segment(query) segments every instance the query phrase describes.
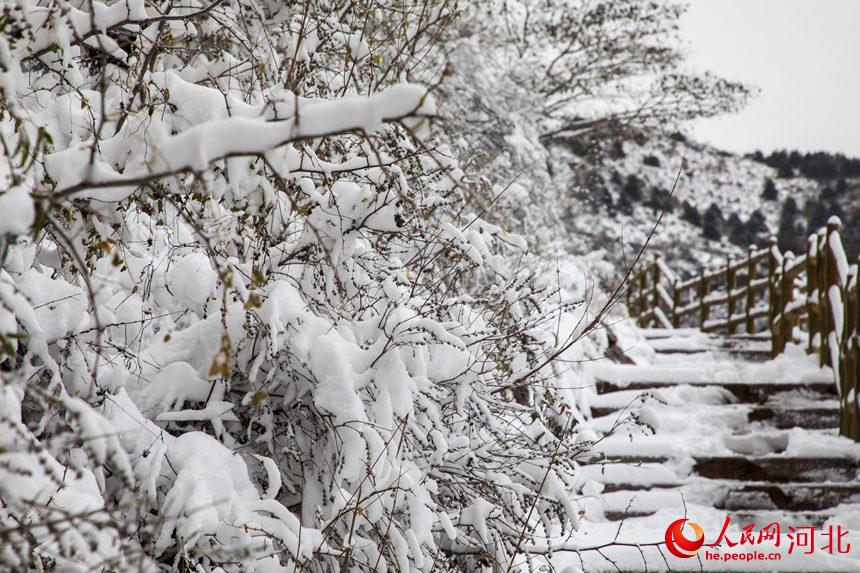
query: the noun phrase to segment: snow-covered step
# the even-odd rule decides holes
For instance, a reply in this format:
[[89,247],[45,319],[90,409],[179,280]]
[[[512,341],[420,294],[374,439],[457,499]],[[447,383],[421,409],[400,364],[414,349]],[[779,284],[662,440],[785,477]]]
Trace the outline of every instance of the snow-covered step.
[[802,511],[811,511],[822,510],[849,503],[860,503],[860,482],[851,483],[811,483],[789,484],[744,484],[732,489],[728,494],[722,504],[718,503],[714,507],[730,510],[751,509]]
[[[601,462],[595,459],[595,463],[605,467],[625,468],[633,478],[627,481],[633,486],[641,485],[643,481],[637,468],[643,467],[653,476],[653,483],[688,483],[690,479],[700,478],[712,480],[719,480],[782,483],[824,482],[841,483],[860,483],[860,460],[841,457],[823,457],[761,456],[757,457],[735,456],[715,456],[680,459],[644,453],[637,455],[607,457]],[[623,484],[625,480],[612,477],[619,474],[612,474],[606,483]],[[657,473],[656,468],[674,468],[675,474]],[[595,474],[589,475],[590,479],[601,481],[597,470],[592,470]]]
[[664,463],[638,463],[634,464],[616,463],[596,463],[582,467],[580,477],[582,482],[593,481],[598,482],[603,485],[603,492],[614,491],[624,489],[646,489],[655,487],[664,488],[679,486],[683,484],[683,479],[679,478],[672,466]]
[[807,429],[825,429],[838,427],[840,418],[838,407],[834,406],[815,408],[805,408],[785,409],[781,407],[770,405],[764,405],[751,409],[748,415],[749,422],[753,423],[757,422],[781,429],[787,429],[797,427]]
[[[797,427],[807,429],[825,429],[839,427],[839,410],[837,406],[786,409],[778,406],[765,404],[765,405],[744,408],[747,413],[747,422],[760,424],[781,429],[787,429]],[[590,409],[594,419],[607,417],[616,419],[621,412],[615,407],[593,407]],[[624,408],[626,412],[635,413],[639,408],[634,405],[629,408]]]
[[716,338],[703,335],[696,337],[674,337],[653,339],[649,341],[650,346],[661,356],[654,361],[664,363],[668,361],[680,362],[691,359],[705,359],[711,361],[721,358],[739,359],[743,361],[763,362],[771,359],[771,344],[769,340],[760,340],[738,339],[721,337]]
[[592,421],[592,428],[608,433],[594,447],[594,452],[608,458],[640,457],[689,458],[704,458],[718,456],[773,456],[823,458],[860,458],[860,445],[839,437],[833,428],[810,430],[795,428],[784,430],[749,425],[747,412],[742,405],[725,406],[699,406],[694,417],[680,408],[659,408],[648,406],[626,417],[613,414]]
[[709,479],[742,480],[778,483],[793,482],[816,482],[820,481],[843,482],[856,482],[860,476],[860,461],[848,458],[830,458],[778,456],[749,457],[745,456],[723,456],[719,457],[702,457],[695,460],[692,471],[695,475]]
[[[626,388],[622,389],[614,388],[605,383],[599,383],[598,390],[599,394],[591,399],[591,408],[616,409],[629,409],[653,400],[657,403],[668,405],[688,406],[692,404],[724,404],[738,401],[732,393],[718,385],[702,385],[668,384],[657,387],[641,388]],[[611,388],[612,392],[600,392]]]
[[598,393],[602,394],[626,390],[634,390],[640,392],[652,392],[680,384],[705,387],[710,386],[719,386],[733,394],[739,402],[758,404],[763,404],[773,399],[782,393],[794,391],[799,388],[818,394],[821,399],[828,399],[836,394],[835,384],[831,381],[791,382],[759,381],[754,380],[744,381],[713,381],[673,380],[667,381],[657,380],[634,381],[622,383],[598,380],[596,384]]
[[708,482],[703,481],[688,484],[682,487],[653,487],[649,489],[606,490],[599,498],[599,506],[589,501],[585,506],[585,512],[595,513],[599,507],[606,519],[617,520],[626,517],[650,515],[665,509],[677,508],[683,514],[684,507],[690,504],[705,505],[730,512],[745,512],[749,514],[760,511],[821,512],[842,504],[860,504],[860,483],[814,483],[788,484]]
[[860,504],[853,508],[847,505],[843,505],[836,508],[814,511],[755,510],[749,510],[727,511],[733,523],[752,524],[758,529],[775,522],[800,526],[812,526],[817,528],[836,515],[844,515],[848,513],[860,515]]

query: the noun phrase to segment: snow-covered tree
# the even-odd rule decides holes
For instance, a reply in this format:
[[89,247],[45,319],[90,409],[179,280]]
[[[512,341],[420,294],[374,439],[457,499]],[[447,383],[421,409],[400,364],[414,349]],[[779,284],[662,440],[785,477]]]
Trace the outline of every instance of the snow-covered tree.
[[576,467],[592,436],[579,429],[586,381],[570,363],[595,353],[595,341],[583,338],[596,320],[584,302],[592,287],[575,268],[543,277],[526,263],[526,241],[493,222],[440,120],[434,86],[446,76],[445,34],[458,12],[446,1],[360,3],[314,0],[286,4],[267,0],[115,1],[19,0],[4,3],[0,15],[0,179],[0,370],[0,567],[43,570],[292,571],[473,569],[480,561],[506,568],[529,538],[551,527],[577,527]]

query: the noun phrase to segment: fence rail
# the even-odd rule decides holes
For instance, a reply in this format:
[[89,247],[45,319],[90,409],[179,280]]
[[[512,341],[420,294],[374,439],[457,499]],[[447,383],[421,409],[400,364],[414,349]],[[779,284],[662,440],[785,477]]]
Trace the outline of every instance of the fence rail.
[[818,354],[821,365],[833,368],[840,405],[840,433],[860,442],[860,408],[857,403],[860,392],[860,283],[857,263],[850,265],[840,239],[841,222],[833,217],[825,227],[809,237],[807,252],[799,256],[779,250],[775,239],[764,249],[750,248],[745,258],[729,261],[720,269],[701,269],[699,275],[681,282],[659,256],[632,275],[627,292],[628,309],[641,326],[655,326],[664,328],[697,327],[706,332],[736,334],[740,331],[750,335],[767,333],[771,341],[771,353],[774,358],[784,352],[788,343],[806,344],[807,352]]

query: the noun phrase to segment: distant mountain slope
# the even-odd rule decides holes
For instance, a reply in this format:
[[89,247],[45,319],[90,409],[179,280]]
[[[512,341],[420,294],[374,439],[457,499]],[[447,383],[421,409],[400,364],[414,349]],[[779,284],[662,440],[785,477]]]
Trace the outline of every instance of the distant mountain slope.
[[[574,235],[585,238],[576,250],[602,249],[620,270],[630,262],[655,224],[677,177],[678,183],[665,215],[655,231],[647,257],[660,252],[672,267],[687,275],[697,272],[700,266],[711,267],[725,263],[727,258],[744,257],[749,244],[765,245],[770,235],[778,236],[783,247],[802,253],[808,232],[824,224],[831,215],[839,215],[845,224],[846,243],[855,256],[860,242],[858,223],[860,216],[860,178],[856,178],[854,160],[828,161],[839,157],[818,153],[802,168],[804,155],[785,153],[793,162],[775,154],[765,157],[760,154],[740,156],[691,141],[679,134],[668,136],[656,136],[637,142],[626,142],[604,151],[601,162],[569,145],[555,148],[555,164],[566,166],[556,172],[556,181],[571,190],[566,223]],[[803,173],[826,175],[815,179]]]

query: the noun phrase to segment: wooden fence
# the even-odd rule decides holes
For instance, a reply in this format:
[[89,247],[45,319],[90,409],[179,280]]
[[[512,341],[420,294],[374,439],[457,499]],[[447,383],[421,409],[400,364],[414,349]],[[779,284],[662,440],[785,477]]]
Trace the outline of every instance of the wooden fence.
[[808,352],[819,354],[821,366],[829,366],[834,370],[841,414],[840,433],[860,442],[860,410],[857,403],[860,390],[860,281],[858,277],[858,263],[849,264],[840,239],[841,222],[833,217],[827,226],[809,237],[807,252],[799,257],[790,252],[781,252],[773,238],[768,247],[758,250],[751,246],[746,257],[740,260],[729,260],[723,268],[700,271],[699,276],[680,281],[659,256],[633,274],[627,290],[628,309],[641,326],[666,328],[697,327],[706,332],[733,334],[769,334],[773,358],[782,353],[789,342],[804,344]]

